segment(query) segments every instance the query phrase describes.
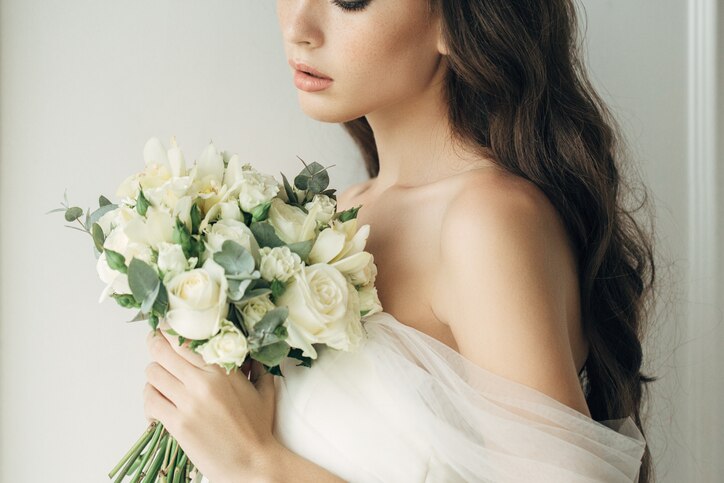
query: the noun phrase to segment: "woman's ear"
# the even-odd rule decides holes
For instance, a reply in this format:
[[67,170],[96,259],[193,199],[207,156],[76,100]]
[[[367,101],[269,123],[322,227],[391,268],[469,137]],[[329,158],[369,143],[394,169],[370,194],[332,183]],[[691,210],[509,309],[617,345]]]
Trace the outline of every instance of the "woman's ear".
[[449,53],[443,35],[441,23],[439,16],[436,21],[437,27],[437,49],[441,55],[448,55]]

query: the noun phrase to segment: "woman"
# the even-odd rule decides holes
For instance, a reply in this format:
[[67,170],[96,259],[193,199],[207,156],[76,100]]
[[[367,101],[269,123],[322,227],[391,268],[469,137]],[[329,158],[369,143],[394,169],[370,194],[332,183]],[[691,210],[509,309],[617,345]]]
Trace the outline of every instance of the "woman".
[[342,123],[360,147],[371,179],[340,194],[337,211],[361,205],[357,223],[371,225],[367,246],[380,270],[375,283],[384,311],[367,317],[368,343],[357,353],[326,351],[311,369],[285,363],[283,381],[252,367],[251,382],[242,377],[230,378],[166,336],[148,338],[152,357],[145,394],[146,416],[163,422],[210,482],[253,480],[370,481],[652,481],[650,454],[645,445],[641,414],[645,384],[656,379],[641,374],[641,335],[654,276],[652,242],[623,205],[615,124],[588,81],[577,52],[575,11],[571,0],[523,0],[512,2],[477,0],[277,0],[277,13],[303,111],[318,121]]

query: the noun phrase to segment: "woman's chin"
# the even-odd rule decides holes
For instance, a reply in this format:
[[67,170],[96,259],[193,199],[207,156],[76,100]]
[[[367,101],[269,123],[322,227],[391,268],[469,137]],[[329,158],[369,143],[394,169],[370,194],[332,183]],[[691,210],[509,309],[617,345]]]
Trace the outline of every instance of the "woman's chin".
[[315,93],[310,93],[302,92],[299,97],[299,102],[301,110],[309,117],[320,122],[333,123],[340,123],[353,120],[364,115],[366,113],[348,109],[342,109],[338,102],[320,98],[316,99],[310,99],[306,96],[313,96]]

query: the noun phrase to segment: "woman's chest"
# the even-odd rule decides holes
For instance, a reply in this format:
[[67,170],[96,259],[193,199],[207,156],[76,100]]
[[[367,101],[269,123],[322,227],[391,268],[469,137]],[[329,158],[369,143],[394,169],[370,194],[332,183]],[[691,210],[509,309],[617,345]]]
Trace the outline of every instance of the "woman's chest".
[[386,193],[373,200],[363,196],[351,197],[337,207],[339,211],[361,205],[357,215],[358,227],[366,224],[370,225],[370,232],[365,249],[373,255],[378,272],[375,284],[383,309],[400,321],[429,335],[457,350],[457,345],[450,329],[436,318],[431,307],[435,275],[439,269],[439,232],[444,211],[443,206],[417,194],[408,196]]

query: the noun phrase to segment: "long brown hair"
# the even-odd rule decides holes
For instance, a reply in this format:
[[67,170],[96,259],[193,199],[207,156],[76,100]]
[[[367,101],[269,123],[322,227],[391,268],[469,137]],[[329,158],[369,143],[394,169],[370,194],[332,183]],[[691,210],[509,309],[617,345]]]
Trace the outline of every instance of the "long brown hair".
[[[600,421],[632,416],[643,435],[642,415],[644,396],[648,397],[647,384],[659,378],[642,374],[642,341],[646,321],[653,306],[655,278],[653,218],[648,232],[633,215],[648,203],[646,189],[642,187],[643,198],[638,206],[628,207],[627,195],[631,187],[623,174],[624,144],[617,122],[590,83],[580,52],[576,10],[572,0],[519,0],[512,2],[493,0],[428,0],[429,13],[441,15],[442,34],[448,51],[444,90],[448,104],[448,116],[455,140],[478,146],[479,152],[510,172],[534,182],[549,198],[561,215],[577,252],[582,319],[591,350],[585,365],[589,384],[586,399],[593,419]],[[369,177],[377,177],[379,161],[373,132],[365,116],[342,124],[361,149]],[[647,483],[654,477],[650,451],[647,444],[638,480]]]

